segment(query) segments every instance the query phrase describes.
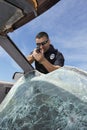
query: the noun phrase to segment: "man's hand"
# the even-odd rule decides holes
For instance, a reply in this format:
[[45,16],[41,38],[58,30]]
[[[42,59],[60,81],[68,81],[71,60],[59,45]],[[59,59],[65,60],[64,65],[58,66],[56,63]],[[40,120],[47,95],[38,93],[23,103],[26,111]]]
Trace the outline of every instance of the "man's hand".
[[27,55],[27,59],[31,65],[35,60],[32,54],[28,56]]
[[42,51],[38,52],[37,53],[37,49],[34,50],[32,56],[33,54],[34,59],[40,63],[44,60],[44,55]]

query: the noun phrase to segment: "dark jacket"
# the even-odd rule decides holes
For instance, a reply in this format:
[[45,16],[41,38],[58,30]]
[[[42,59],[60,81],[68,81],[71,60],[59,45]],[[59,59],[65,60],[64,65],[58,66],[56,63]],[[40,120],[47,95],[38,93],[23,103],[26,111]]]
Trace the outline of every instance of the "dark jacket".
[[[56,49],[51,45],[50,44],[50,48],[44,53],[44,57],[51,63],[55,65],[63,66],[64,64],[64,59],[63,54]],[[37,70],[43,73],[47,74],[48,72],[46,68],[41,64],[39,62],[35,61],[35,66]]]

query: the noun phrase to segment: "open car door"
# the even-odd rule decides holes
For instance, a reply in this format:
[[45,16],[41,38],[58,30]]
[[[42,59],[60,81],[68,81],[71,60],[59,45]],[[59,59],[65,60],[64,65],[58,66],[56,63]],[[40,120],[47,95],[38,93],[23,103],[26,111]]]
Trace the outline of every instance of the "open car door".
[[[33,19],[34,19],[50,8],[58,2],[61,0],[20,0],[22,1],[14,0],[0,0],[0,46],[14,59],[19,66],[23,69],[24,73],[26,73],[33,70],[34,69],[20,50],[10,38],[8,35],[9,32],[13,32],[13,31],[27,23]],[[13,83],[3,82],[1,80],[0,85],[0,99],[3,98],[4,93],[7,92],[4,89],[9,87],[10,89],[13,85]]]
[[29,71],[33,70],[33,68],[29,63],[25,57],[22,53],[9,37],[7,34],[9,33],[7,32],[11,32],[27,23],[28,22],[35,18],[47,10],[58,2],[60,0],[41,0],[43,1],[39,0],[20,0],[22,1],[14,0],[15,1],[9,0],[0,0],[0,19],[1,17],[0,22],[0,45],[17,63],[23,70],[25,73]]

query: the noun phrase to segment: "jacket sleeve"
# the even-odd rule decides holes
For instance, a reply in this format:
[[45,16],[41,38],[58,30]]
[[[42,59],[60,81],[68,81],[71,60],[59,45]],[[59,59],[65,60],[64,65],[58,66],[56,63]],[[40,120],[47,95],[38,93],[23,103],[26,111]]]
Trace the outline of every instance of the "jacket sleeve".
[[65,60],[63,54],[61,52],[57,52],[56,57],[56,61],[55,59],[54,65],[58,65],[62,67],[63,65],[64,67],[64,62]]

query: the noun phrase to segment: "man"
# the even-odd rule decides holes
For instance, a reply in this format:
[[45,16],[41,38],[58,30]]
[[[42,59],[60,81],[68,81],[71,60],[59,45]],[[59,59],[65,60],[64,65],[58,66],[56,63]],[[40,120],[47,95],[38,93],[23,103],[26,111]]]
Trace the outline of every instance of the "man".
[[55,70],[63,66],[64,64],[64,58],[61,52],[60,53],[57,49],[56,50],[50,42],[50,40],[48,34],[45,32],[41,32],[37,34],[36,37],[36,44],[37,48],[35,49],[34,50],[27,58],[30,63],[33,63],[35,60],[35,68],[42,73],[45,73],[46,74]]

